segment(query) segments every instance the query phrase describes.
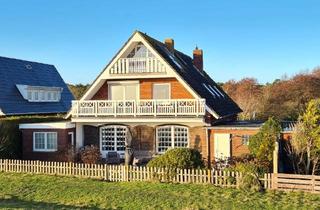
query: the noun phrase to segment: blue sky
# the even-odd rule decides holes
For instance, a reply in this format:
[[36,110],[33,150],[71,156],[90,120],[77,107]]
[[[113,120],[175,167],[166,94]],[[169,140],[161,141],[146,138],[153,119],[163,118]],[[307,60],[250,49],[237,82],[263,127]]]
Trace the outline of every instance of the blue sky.
[[240,79],[244,77],[256,77],[260,83],[271,82],[285,74],[289,76],[304,70],[313,68],[320,65],[320,11],[320,1],[271,0],[265,1],[260,0],[208,1],[169,1],[165,0],[157,1],[148,0],[144,1],[103,1],[57,0],[53,1],[37,0],[0,0],[0,55],[4,56],[54,64],[57,68],[66,82],[75,83],[89,83],[93,80],[132,33],[136,28],[160,40],[170,37],[175,39],[175,48],[191,56],[193,48],[197,45],[204,50],[204,65],[207,72],[218,82],[222,82],[232,79]]

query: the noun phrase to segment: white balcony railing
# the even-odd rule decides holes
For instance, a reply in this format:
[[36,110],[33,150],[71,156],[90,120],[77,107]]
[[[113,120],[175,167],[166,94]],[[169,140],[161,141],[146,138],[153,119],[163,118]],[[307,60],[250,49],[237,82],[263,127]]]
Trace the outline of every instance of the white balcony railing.
[[110,72],[110,74],[125,74],[146,73],[165,73],[166,69],[165,65],[161,63],[158,59],[154,58],[121,58],[111,67]]
[[177,100],[129,100],[125,101],[103,100],[92,100],[72,101],[72,117],[88,117],[127,116],[203,116],[205,113],[205,99],[179,99]]

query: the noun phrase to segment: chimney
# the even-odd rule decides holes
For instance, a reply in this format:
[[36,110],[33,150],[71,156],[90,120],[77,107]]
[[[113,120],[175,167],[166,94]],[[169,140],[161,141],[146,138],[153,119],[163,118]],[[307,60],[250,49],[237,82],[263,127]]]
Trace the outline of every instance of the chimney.
[[196,47],[193,51],[193,64],[197,67],[199,71],[203,71],[203,53],[202,49],[198,49],[198,47]]
[[164,42],[167,48],[170,52],[174,52],[174,40],[171,38],[167,38],[167,40],[166,38]]

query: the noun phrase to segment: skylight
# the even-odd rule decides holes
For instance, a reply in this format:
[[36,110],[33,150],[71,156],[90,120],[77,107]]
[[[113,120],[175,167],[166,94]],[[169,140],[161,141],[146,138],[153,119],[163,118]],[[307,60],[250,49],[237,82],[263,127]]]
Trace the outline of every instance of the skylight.
[[202,83],[202,84],[207,90],[208,91],[211,93],[214,98],[217,96],[219,95],[217,95],[209,88],[208,87],[205,83]]
[[226,97],[225,96],[215,85],[214,88],[222,97]]
[[213,92],[214,92],[214,94],[218,97],[220,97],[220,95],[216,90],[212,88],[213,87],[209,85],[209,89]]

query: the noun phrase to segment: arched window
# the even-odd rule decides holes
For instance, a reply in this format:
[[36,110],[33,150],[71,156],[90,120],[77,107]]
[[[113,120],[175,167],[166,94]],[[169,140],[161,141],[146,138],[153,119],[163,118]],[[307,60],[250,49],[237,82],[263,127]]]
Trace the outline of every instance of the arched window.
[[125,151],[125,143],[126,139],[127,127],[126,126],[118,125],[107,125],[109,126],[104,126],[100,128],[100,148],[102,152],[114,151],[123,152]]
[[188,127],[182,126],[169,125],[165,126],[161,126],[156,129],[156,134],[157,152],[160,153],[164,153],[167,149],[172,148],[185,148],[189,146],[189,134]]

